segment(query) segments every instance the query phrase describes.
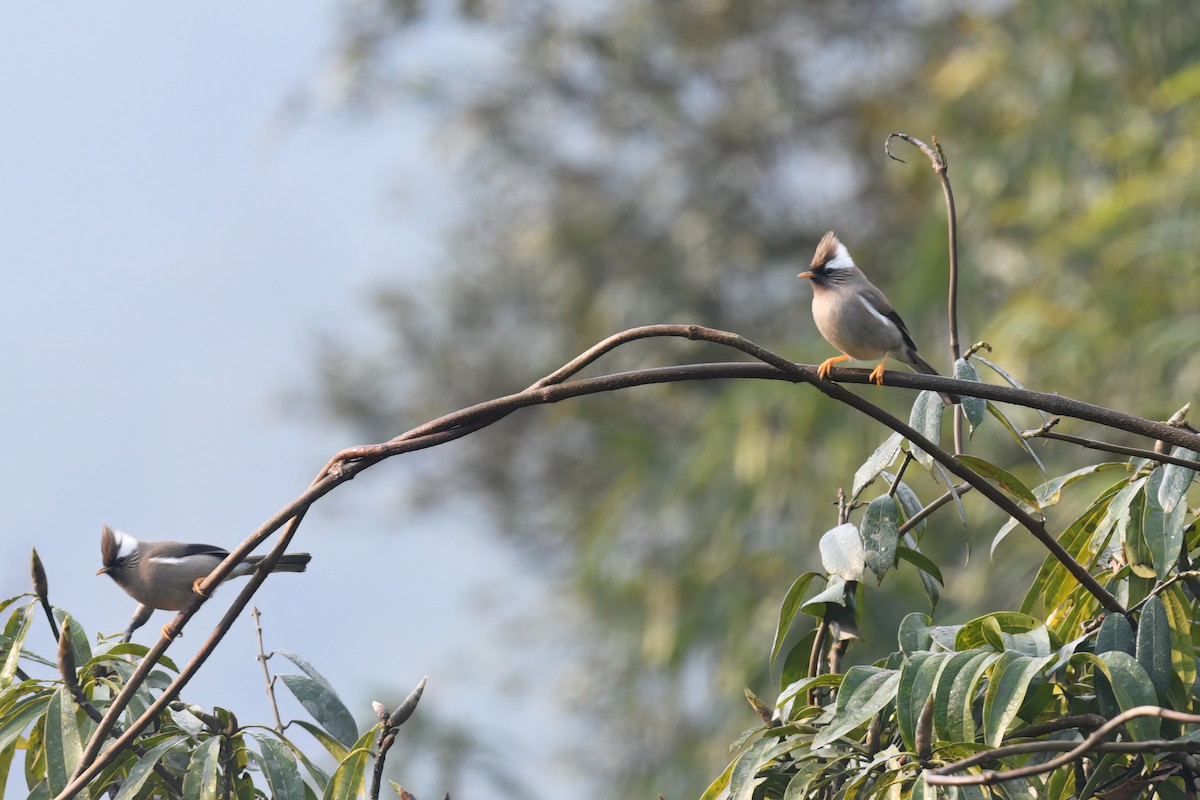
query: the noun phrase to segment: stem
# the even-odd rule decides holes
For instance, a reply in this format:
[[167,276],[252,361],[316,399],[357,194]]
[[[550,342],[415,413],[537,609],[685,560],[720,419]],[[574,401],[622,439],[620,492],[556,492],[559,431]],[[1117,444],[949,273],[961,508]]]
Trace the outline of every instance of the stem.
[[251,612],[253,618],[259,652],[257,658],[261,665],[264,676],[266,691],[275,722],[275,729],[281,736],[285,733],[280,715],[274,690],[274,681],[269,672],[267,661],[270,657],[265,654],[263,643],[262,627],[260,623],[261,615],[258,609],[254,607]]

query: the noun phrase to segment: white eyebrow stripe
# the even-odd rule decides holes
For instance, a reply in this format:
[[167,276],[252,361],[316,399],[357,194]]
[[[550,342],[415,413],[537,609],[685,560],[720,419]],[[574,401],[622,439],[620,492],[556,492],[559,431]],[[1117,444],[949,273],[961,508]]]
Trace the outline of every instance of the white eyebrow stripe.
[[154,563],[161,564],[179,564],[183,563],[188,559],[179,557],[152,556],[149,560]]
[[861,294],[857,295],[859,300],[867,309],[872,315],[886,325],[892,328],[896,328],[895,324],[892,320],[880,313],[866,297]]
[[118,558],[124,558],[129,556],[138,547],[138,541],[132,536],[121,531],[113,531],[118,543]]
[[846,248],[843,244],[839,243],[834,257],[828,260],[824,266],[829,270],[846,269],[855,266],[853,259],[850,256]]

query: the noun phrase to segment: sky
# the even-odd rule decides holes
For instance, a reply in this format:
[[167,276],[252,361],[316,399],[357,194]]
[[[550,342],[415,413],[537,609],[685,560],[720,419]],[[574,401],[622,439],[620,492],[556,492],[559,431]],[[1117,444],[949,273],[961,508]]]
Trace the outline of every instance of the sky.
[[[231,548],[304,489],[331,453],[356,442],[349,432],[294,412],[289,399],[314,384],[316,341],[323,331],[366,343],[376,333],[364,319],[365,297],[380,283],[415,279],[436,266],[440,233],[456,214],[454,184],[416,112],[362,125],[320,111],[297,120],[285,113],[289,100],[315,86],[330,63],[336,16],[333,2],[251,3],[221,1],[205,3],[7,4],[0,8],[0,257],[4,278],[0,309],[4,333],[1,408],[0,600],[28,590],[29,551],[36,546],[48,570],[52,603],[72,613],[92,633],[122,631],[137,605],[106,577],[97,577],[100,525],[107,523],[141,538],[199,541]],[[510,576],[520,561],[487,536],[486,523],[466,511],[433,517],[402,513],[394,504],[405,469],[384,463],[335,491],[308,515],[292,548],[314,553],[309,573],[270,578],[252,603],[261,610],[267,646],[304,654],[333,683],[361,724],[370,721],[370,700],[396,705],[425,674],[430,680],[419,712],[475,728],[527,779],[547,765],[524,762],[553,713],[496,687],[518,670],[527,689],[554,681],[553,667],[506,644],[502,623],[536,607],[546,590],[531,576]],[[232,708],[242,722],[270,720],[249,617],[240,621],[184,694],[188,701]],[[236,590],[227,586],[195,618],[168,654],[182,664],[205,638]],[[134,639],[149,645],[171,615],[160,611]],[[42,623],[31,636],[30,647],[49,656],[54,648]],[[445,786],[406,784],[420,796],[440,796]],[[420,192],[394,192],[399,173]],[[480,615],[481,592],[493,603],[489,619]],[[424,420],[397,420],[397,434]],[[285,699],[284,716],[304,713]]]

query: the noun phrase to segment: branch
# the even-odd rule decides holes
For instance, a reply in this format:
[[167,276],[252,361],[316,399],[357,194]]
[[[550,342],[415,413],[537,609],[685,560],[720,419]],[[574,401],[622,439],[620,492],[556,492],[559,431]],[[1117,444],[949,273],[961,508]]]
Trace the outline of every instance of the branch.
[[[958,284],[957,223],[954,197],[948,174],[948,163],[936,136],[931,137],[932,147],[917,138],[901,133],[890,133],[885,142],[885,153],[893,159],[902,161],[891,154],[890,147],[892,138],[899,138],[917,147],[930,159],[932,168],[938,176],[942,187],[947,209],[949,264],[948,295],[949,344],[953,365],[961,358],[961,349],[958,334],[958,317],[957,306]],[[963,411],[960,404],[956,404],[953,411],[955,455],[963,452]]]
[[259,652],[257,658],[262,667],[265,681],[266,691],[275,722],[275,729],[282,736],[284,732],[284,727],[280,716],[274,691],[274,681],[271,676],[267,664],[268,657],[264,652],[262,629],[260,621],[261,616],[258,608],[254,607],[251,612],[254,623]]
[[1060,422],[1056,416],[1037,429],[1032,429],[1021,432],[1021,437],[1025,439],[1040,438],[1065,442],[1089,449],[1156,461],[1160,463],[1180,466],[1195,470],[1200,470],[1200,463],[1152,450],[1131,447],[1063,434],[1051,432],[1051,428]]
[[[1200,716],[1189,714],[1154,706],[1138,706],[1121,713],[1098,728],[1088,737],[1077,745],[1072,742],[1028,742],[994,748],[927,772],[925,776],[926,784],[937,786],[960,785],[992,785],[996,783],[1030,777],[1052,771],[1092,752],[1200,752],[1200,741],[1159,740],[1136,742],[1102,742],[1105,737],[1131,719],[1146,716],[1151,716],[1189,724],[1200,724]],[[1067,753],[1048,761],[1002,772],[987,770],[975,775],[956,776],[952,774],[982,763],[1011,755],[1060,750],[1070,747]]]
[[[519,409],[638,386],[681,381],[754,378],[808,383],[828,396],[854,408],[897,431],[1030,530],[1107,609],[1124,614],[1122,606],[1031,517],[1006,496],[899,419],[835,383],[818,379],[815,366],[795,364],[733,333],[697,325],[651,325],[624,331],[603,341],[525,391],[465,408],[424,424],[386,442],[344,449],[332,457],[305,492],[270,518],[236,548],[200,585],[198,595],[164,630],[164,636],[152,647],[111,705],[89,741],[69,786],[57,798],[72,798],[113,759],[188,682],[265,579],[268,570],[291,539],[305,511],[320,498],[374,464],[392,456],[441,445],[487,427]],[[101,759],[97,755],[112,726],[180,630],[229,572],[270,535],[289,522],[289,527],[200,650],[158,700],[138,718]],[[899,388],[945,391],[1029,407],[1082,419],[1200,451],[1200,434],[1065,397],[939,376],[887,372],[888,383]],[[697,364],[632,371],[561,383],[568,377],[621,344],[638,339],[669,336],[713,342],[739,350],[764,363]],[[835,369],[832,376],[840,382],[867,383],[866,370]]]

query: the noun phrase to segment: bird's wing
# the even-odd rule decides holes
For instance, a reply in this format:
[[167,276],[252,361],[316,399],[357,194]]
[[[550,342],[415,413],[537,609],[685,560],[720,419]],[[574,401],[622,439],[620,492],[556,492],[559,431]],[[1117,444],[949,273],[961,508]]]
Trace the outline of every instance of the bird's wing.
[[228,555],[228,551],[222,548],[210,545],[195,543],[179,543],[177,551],[173,548],[171,552],[163,554],[173,557],[179,557],[201,555],[210,555],[223,559]]
[[915,352],[917,348],[902,318],[891,306],[886,297],[880,290],[868,281],[861,294],[872,309],[895,324],[899,330],[907,347]]

